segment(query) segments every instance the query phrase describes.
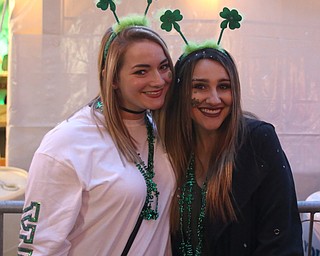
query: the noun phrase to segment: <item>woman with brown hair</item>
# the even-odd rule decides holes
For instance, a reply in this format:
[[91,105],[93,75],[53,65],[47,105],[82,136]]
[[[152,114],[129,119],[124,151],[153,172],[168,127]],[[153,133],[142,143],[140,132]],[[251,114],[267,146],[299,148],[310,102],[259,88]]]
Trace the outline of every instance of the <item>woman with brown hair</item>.
[[282,149],[274,128],[271,124],[256,119],[245,114],[242,110],[240,102],[240,83],[236,67],[228,51],[210,48],[195,51],[179,60],[175,67],[177,79],[175,85],[168,91],[168,101],[164,110],[166,122],[165,137],[165,145],[176,172],[177,186],[176,196],[173,200],[172,219],[172,233],[173,255],[212,255],[216,256],[267,255],[303,255],[302,247],[301,226],[297,205],[294,183],[289,163]]

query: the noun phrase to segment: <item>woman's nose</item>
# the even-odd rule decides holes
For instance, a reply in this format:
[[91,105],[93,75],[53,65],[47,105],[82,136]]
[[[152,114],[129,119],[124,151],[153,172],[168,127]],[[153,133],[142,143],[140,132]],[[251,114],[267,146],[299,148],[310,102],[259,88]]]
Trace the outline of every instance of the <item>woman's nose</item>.
[[165,84],[164,74],[161,73],[157,70],[153,72],[153,74],[151,84],[153,86],[161,86]]
[[208,95],[208,96],[205,101],[207,103],[216,104],[221,102],[221,99],[219,93],[218,94],[217,90],[213,90],[215,89],[211,90],[209,94]]

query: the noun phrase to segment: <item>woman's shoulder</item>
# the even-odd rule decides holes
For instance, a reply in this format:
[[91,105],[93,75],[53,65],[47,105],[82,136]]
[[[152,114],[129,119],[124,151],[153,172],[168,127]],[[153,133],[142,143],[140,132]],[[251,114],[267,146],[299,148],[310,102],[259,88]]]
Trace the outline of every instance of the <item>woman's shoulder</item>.
[[83,127],[89,125],[89,120],[87,114],[87,110],[81,109],[73,114],[73,115],[63,121],[59,123],[45,135],[44,139],[53,137],[56,138],[61,138],[70,139],[74,138],[77,133],[83,131]]
[[75,147],[76,145],[87,144],[91,144],[96,141],[99,136],[100,140],[101,134],[97,128],[97,123],[95,123],[92,116],[91,117],[90,108],[85,108],[80,110],[75,113],[69,118],[60,123],[47,133],[42,140],[40,148],[52,148],[61,149],[71,147],[69,146]]
[[263,120],[255,119],[257,118],[246,117],[245,120],[245,124],[246,128],[249,132],[250,133],[256,133],[265,132],[269,130],[270,131],[274,131],[275,128],[273,124]]
[[245,118],[245,140],[244,140],[246,144],[249,143],[248,145],[253,145],[256,149],[265,150],[269,147],[280,147],[280,144],[278,136],[276,132],[275,126],[273,124],[266,121],[261,120],[253,118]]
[[265,121],[252,118],[246,118],[245,123],[246,121],[246,130],[247,130],[246,134],[245,144],[250,146],[253,147],[256,152],[279,152],[281,151],[281,147],[279,139],[275,129],[274,125],[270,123]]

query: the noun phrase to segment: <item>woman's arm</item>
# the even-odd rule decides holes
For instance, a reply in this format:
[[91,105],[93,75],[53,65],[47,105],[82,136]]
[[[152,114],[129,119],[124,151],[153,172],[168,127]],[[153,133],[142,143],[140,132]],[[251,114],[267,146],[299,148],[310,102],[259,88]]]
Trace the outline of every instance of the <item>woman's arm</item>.
[[293,177],[289,163],[285,154],[282,149],[277,135],[272,125],[264,123],[254,130],[252,139],[258,156],[260,156],[265,164],[263,168],[267,173],[261,184],[256,192],[257,212],[256,226],[257,230],[257,246],[254,255],[269,255],[286,256],[303,255],[302,242],[302,232],[301,223],[297,206],[297,201]]
[[66,239],[73,228],[80,209],[82,197],[82,188],[78,178],[74,170],[49,156],[41,153],[36,153],[33,159],[29,172],[28,182],[25,195],[25,202],[24,209],[21,220],[20,241],[18,252],[19,255],[25,255],[21,253],[32,252],[32,255],[67,255],[70,247],[70,242]]

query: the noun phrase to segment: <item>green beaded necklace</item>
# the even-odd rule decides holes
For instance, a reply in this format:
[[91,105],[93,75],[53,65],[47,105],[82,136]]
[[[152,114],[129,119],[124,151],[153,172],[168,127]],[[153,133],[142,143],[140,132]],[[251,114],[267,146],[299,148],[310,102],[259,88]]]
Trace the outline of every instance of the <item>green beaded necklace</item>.
[[[157,184],[153,180],[155,174],[154,171],[154,161],[153,163],[154,155],[154,138],[155,138],[152,125],[147,115],[145,113],[145,119],[147,130],[148,152],[148,166],[145,165],[144,161],[140,158],[140,163],[135,163],[138,169],[144,178],[146,183],[147,188],[147,192],[146,201],[141,213],[141,215],[144,219],[148,220],[152,219],[156,220],[159,216],[158,209],[158,201],[159,193],[157,189]],[[154,211],[152,208],[152,203],[154,200],[154,196],[156,201],[156,205]]]
[[[146,201],[140,215],[143,219],[147,220],[151,220],[151,219],[155,220],[159,217],[158,208],[158,201],[159,193],[157,189],[157,184],[153,180],[155,175],[154,170],[154,140],[155,138],[152,124],[148,117],[145,113],[145,121],[147,130],[148,152],[148,166],[146,166],[144,162],[141,158],[139,152],[138,154],[140,161],[134,163],[142,175],[146,183],[147,191]],[[102,113],[103,113],[103,104],[99,98],[94,105],[95,109]],[[155,209],[152,209],[152,204],[154,201],[155,198]]]
[[[194,186],[196,183],[194,167],[195,165],[195,160],[194,155],[192,155],[186,174],[186,181],[181,188],[181,192],[179,200],[179,209],[180,217],[179,221],[180,223],[181,243],[179,248],[184,256],[198,256],[202,255],[203,237],[203,222],[205,215],[206,203],[207,185],[207,181],[204,182],[201,191],[201,204],[200,213],[198,217],[197,230],[197,237],[198,243],[195,249],[193,248],[191,240],[192,230],[191,226],[192,220],[192,203],[194,199]],[[187,226],[185,230],[183,227],[184,222]],[[183,221],[186,215],[186,222]]]

